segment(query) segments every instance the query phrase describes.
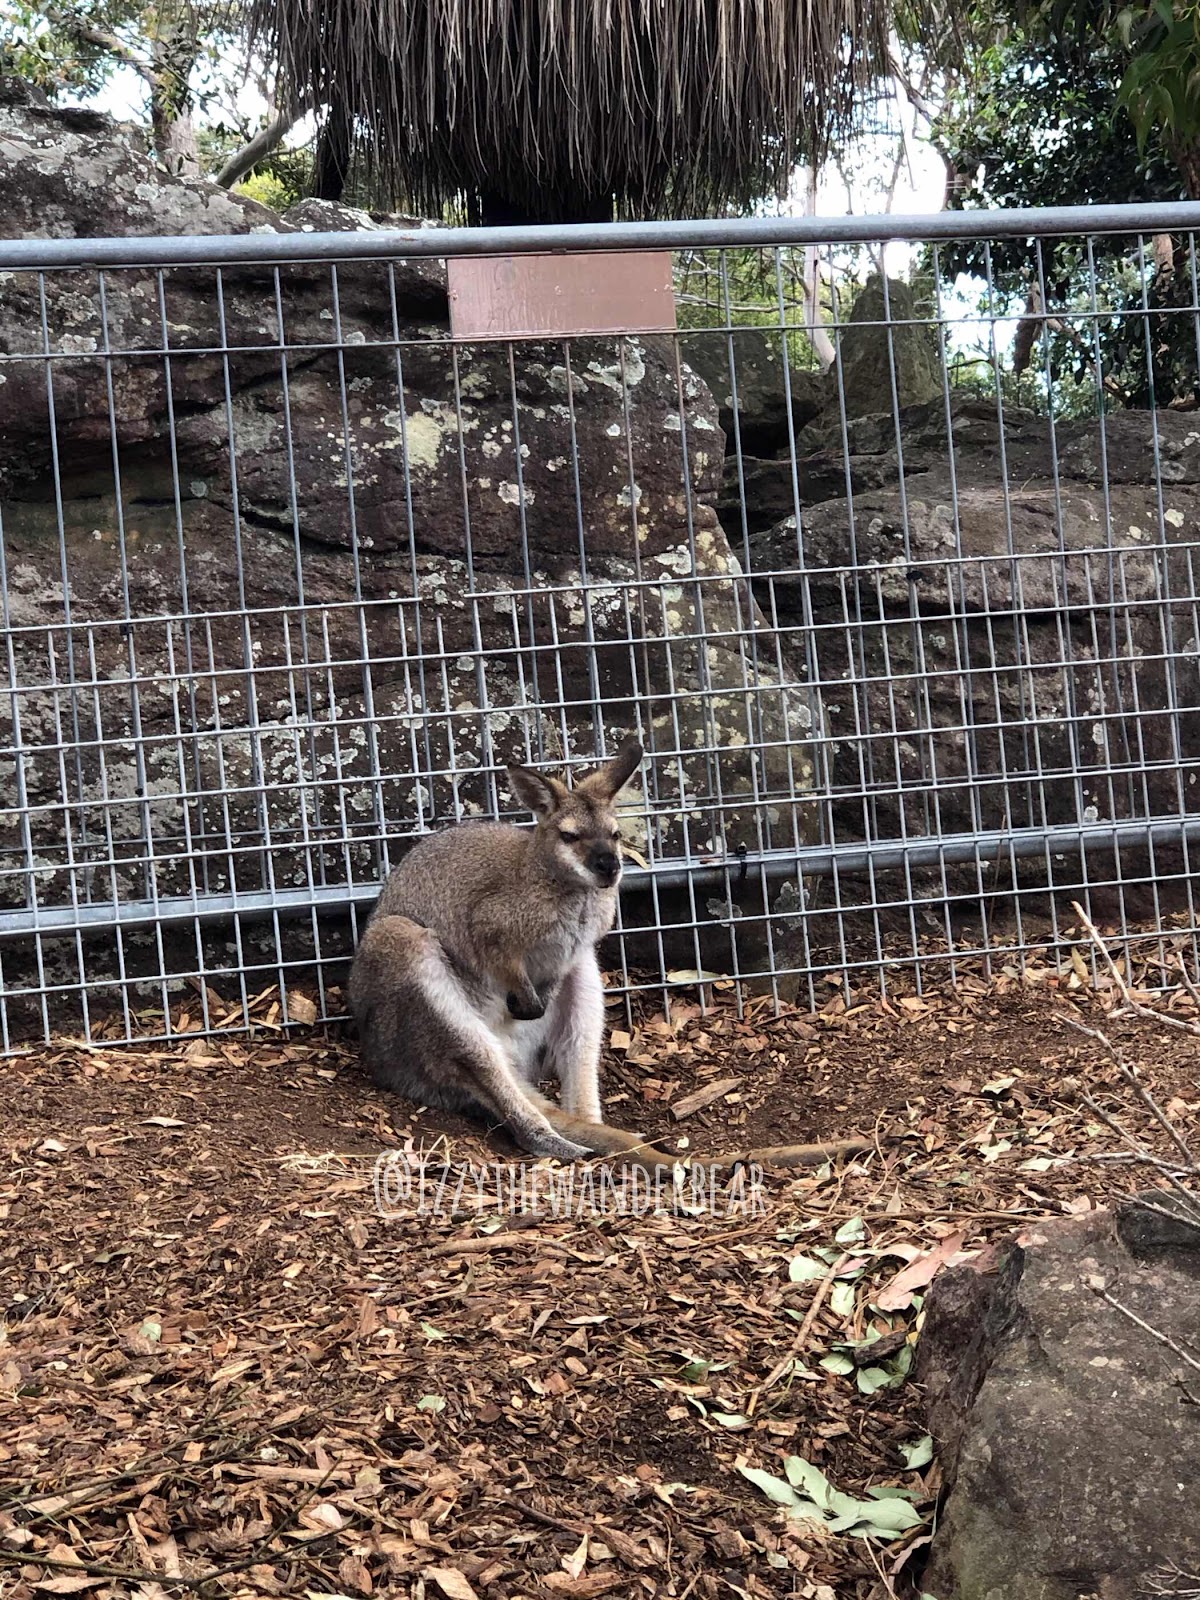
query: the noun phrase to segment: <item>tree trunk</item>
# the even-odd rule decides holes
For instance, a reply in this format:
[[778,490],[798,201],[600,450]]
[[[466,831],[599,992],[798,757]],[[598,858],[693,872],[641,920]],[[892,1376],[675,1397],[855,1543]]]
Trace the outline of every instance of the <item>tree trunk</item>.
[[[829,371],[836,359],[836,350],[824,323],[821,299],[823,276],[819,248],[814,245],[806,245],[804,252],[803,294],[806,320],[806,332],[821,365],[822,371]],[[817,212],[818,188],[818,170],[814,164],[808,169],[805,193],[805,214],[814,217]]]
[[278,110],[268,123],[239,150],[229,157],[213,180],[222,188],[231,188],[277,147],[290,130],[309,108],[305,102],[293,108]]
[[201,176],[202,166],[192,114],[190,79],[200,49],[194,21],[184,13],[175,25],[169,26],[160,19],[161,31],[152,43],[152,76],[150,82],[150,110],[153,142],[156,154],[171,173],[181,177]]
[[156,156],[173,175],[181,177],[199,177],[203,171],[190,104],[179,110],[173,110],[164,100],[157,86],[151,93],[151,117],[153,142]]
[[1188,198],[1192,200],[1200,199],[1200,141],[1173,140],[1171,149],[1173,158],[1176,162],[1183,178]]
[[343,102],[338,98],[331,102],[317,141],[312,184],[312,195],[318,199],[336,202],[341,200],[348,178],[351,154],[351,122]]
[[553,223],[580,224],[612,221],[614,216],[614,201],[612,195],[573,196],[538,207],[536,211],[529,209],[495,189],[482,189],[469,207],[472,225],[493,226],[517,226]]

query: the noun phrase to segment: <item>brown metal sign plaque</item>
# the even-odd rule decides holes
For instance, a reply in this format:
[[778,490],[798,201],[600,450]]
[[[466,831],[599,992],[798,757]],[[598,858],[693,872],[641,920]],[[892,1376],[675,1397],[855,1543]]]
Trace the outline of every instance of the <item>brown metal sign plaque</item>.
[[613,252],[453,258],[447,261],[452,337],[466,340],[506,339],[676,330],[671,251],[653,252]]

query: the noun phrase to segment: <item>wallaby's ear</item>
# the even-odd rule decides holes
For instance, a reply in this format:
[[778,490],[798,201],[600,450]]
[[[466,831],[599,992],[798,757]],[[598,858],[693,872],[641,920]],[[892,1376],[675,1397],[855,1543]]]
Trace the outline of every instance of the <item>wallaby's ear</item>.
[[635,740],[631,739],[624,743],[614,758],[605,766],[584,780],[580,787],[611,800],[628,782],[642,761],[644,754],[643,746]]
[[549,817],[559,809],[568,792],[563,784],[558,780],[513,762],[507,769],[510,786],[517,800],[533,812],[540,820]]

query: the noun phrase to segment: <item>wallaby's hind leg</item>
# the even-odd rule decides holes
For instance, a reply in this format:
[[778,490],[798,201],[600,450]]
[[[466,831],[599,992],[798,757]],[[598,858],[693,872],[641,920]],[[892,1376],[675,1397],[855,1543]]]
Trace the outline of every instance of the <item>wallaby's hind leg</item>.
[[556,1076],[561,1086],[563,1106],[559,1108],[539,1095],[536,1103],[560,1134],[584,1144],[591,1153],[602,1155],[626,1154],[638,1164],[651,1169],[669,1163],[670,1157],[660,1157],[651,1145],[639,1136],[605,1124],[599,1090],[599,1062],[604,1030],[604,994],[602,978],[594,951],[587,951],[562,979],[550,1007],[544,1039],[544,1062],[547,1071]]
[[494,1034],[480,1017],[434,934],[405,917],[382,917],[372,921],[356,953],[350,984],[351,1004],[359,1023],[364,1059],[378,1082],[430,1103],[482,1111],[486,1119],[502,1123],[522,1147],[532,1153],[570,1161],[587,1153],[584,1146],[558,1133],[524,1091]]
[[421,975],[430,933],[403,916],[375,916],[355,951],[348,987],[349,1004],[357,1024],[363,1062],[376,1085],[421,1103],[488,1120],[491,1113],[456,1060],[456,1041],[429,1004],[423,990]]
[[566,1112],[595,1123],[604,1122],[599,1090],[599,1061],[604,1031],[604,997],[603,982],[595,954],[589,949],[563,977],[552,1001],[544,1038],[544,1060],[546,1070],[558,1079],[561,1086],[563,1107]]

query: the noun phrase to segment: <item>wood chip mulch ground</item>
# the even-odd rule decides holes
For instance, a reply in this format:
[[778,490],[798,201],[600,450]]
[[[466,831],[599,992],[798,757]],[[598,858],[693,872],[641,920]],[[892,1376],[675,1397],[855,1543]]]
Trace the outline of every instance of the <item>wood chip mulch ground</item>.
[[[921,996],[835,995],[823,1012],[774,1014],[765,1000],[739,1010],[726,990],[616,1031],[607,1063],[608,1117],[700,1153],[865,1134],[878,1148],[834,1167],[769,1174],[657,1214],[617,1214],[611,1190],[560,1215],[502,1214],[479,1174],[516,1154],[468,1124],[417,1112],[362,1079],[351,1043],[339,1033],[196,1040],[170,1047],[58,1047],[6,1062],[0,1224],[0,1591],[9,1600],[56,1594],[122,1597],[393,1594],[451,1600],[785,1595],[820,1600],[914,1594],[939,1485],[909,1364],[933,1270],[1041,1217],[1086,1209],[1138,1184],[1133,1168],[1082,1159],[1121,1149],[1117,1136],[1079,1101],[1080,1085],[1156,1152],[1165,1138],[1099,1041],[1072,1032],[1063,1014],[1105,1028],[1186,1137],[1200,1123],[1200,1038],[1142,1017],[1113,1017],[1113,986],[1046,970]],[[778,1475],[797,1456],[863,1504],[897,1490],[918,1515],[892,1539],[789,1521],[741,1468]],[[372,1168],[381,1150],[409,1151],[398,1171],[425,1176],[385,1219],[377,1210]],[[1182,992],[1164,1002],[1179,1019],[1197,1015]]]

